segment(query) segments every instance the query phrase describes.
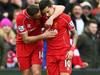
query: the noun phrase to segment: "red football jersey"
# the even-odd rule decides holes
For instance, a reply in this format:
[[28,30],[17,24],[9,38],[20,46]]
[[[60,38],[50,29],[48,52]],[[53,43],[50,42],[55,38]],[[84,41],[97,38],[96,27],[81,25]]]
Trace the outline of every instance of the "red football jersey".
[[[35,36],[41,34],[41,27],[39,19],[38,21],[33,19],[34,18],[32,18],[27,14],[26,10],[23,10],[17,17],[16,21],[17,25],[17,36],[16,40],[17,44],[21,43],[19,44],[24,44],[22,40],[21,34],[25,34],[23,33],[28,32],[28,35],[31,36]],[[44,43],[40,40],[41,41],[38,41],[34,43],[27,44],[27,46],[32,45],[32,47],[31,48],[35,46],[39,46],[38,47]]]
[[52,25],[51,29],[56,30],[58,33],[55,38],[47,39],[47,49],[48,47],[47,55],[61,55],[66,54],[66,53],[70,48],[71,44],[70,46],[70,38],[69,31],[70,31],[75,28],[73,23],[69,15],[62,13],[61,15],[54,20],[54,24]]

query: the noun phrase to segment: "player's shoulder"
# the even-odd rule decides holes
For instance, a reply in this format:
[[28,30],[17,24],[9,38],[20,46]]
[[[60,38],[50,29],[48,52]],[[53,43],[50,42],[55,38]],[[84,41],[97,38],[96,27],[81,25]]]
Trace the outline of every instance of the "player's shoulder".
[[24,13],[25,10],[23,10],[17,15],[16,19],[17,21],[21,21],[26,19],[27,18]]
[[60,14],[55,20],[59,22],[60,22],[64,21],[67,17],[68,15],[64,13]]
[[16,20],[17,25],[23,24],[27,19],[25,15],[24,16],[23,11],[22,11],[17,15]]
[[59,16],[62,18],[70,18],[70,15],[66,14],[67,13],[63,13]]
[[19,15],[18,13],[16,20],[22,20],[26,18],[25,15],[24,16],[21,12]]
[[70,16],[71,15],[65,14],[67,13],[63,13],[60,15],[60,19],[63,19],[63,21],[70,22],[72,20]]

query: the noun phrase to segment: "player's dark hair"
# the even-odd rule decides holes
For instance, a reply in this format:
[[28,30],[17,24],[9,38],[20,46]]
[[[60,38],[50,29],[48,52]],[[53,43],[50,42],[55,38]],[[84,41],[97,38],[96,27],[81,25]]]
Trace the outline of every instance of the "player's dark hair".
[[52,5],[51,1],[49,0],[41,0],[39,4],[40,10],[42,11],[47,7],[51,7]]
[[33,16],[35,14],[39,12],[39,7],[35,5],[31,5],[29,6],[28,6],[26,10],[29,16]]

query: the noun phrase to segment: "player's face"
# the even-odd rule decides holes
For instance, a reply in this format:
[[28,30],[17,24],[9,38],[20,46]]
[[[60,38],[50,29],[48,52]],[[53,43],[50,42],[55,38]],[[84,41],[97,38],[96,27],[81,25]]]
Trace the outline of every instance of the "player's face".
[[42,11],[42,14],[44,14],[49,17],[50,15],[50,9],[51,8],[47,7]]
[[41,18],[41,13],[40,10],[37,14],[33,15],[33,18],[37,19]]

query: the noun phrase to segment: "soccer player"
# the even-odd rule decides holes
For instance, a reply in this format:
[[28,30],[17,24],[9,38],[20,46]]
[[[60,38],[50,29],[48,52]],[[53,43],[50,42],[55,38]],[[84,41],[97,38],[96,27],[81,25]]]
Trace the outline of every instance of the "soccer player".
[[[73,50],[75,49],[76,43],[78,37],[73,23],[69,15],[68,15],[64,13],[63,13],[55,19],[53,25],[50,27],[48,28],[55,31],[59,34],[56,35],[56,37],[48,39],[47,40],[47,54],[46,54],[47,70],[48,75],[70,75],[70,74],[72,70],[71,63],[72,63],[71,60],[73,56]],[[52,7],[52,5],[50,1],[48,0],[42,0],[39,5],[40,9],[42,12],[42,13],[47,15],[47,17],[49,17],[54,13],[55,9],[56,8]],[[73,36],[73,42],[71,46],[70,44],[70,37],[69,32],[72,32]]]
[[[26,9],[21,12],[17,17],[16,19],[17,25],[17,32],[16,47],[16,51],[18,62],[19,67],[22,72],[23,75],[31,75],[30,70],[31,69],[32,69],[32,73],[35,75],[41,75],[41,56],[40,51],[41,51],[43,47],[43,43],[42,39],[47,38],[52,38],[56,36],[54,35],[58,34],[54,31],[48,30],[43,33],[41,33],[41,26],[42,28],[40,20],[41,14],[39,10],[39,7],[34,5],[29,6],[27,9]],[[63,10],[59,11],[61,12],[62,11],[63,13]]]

